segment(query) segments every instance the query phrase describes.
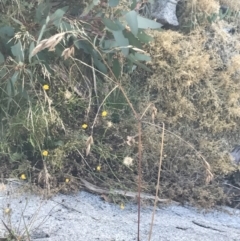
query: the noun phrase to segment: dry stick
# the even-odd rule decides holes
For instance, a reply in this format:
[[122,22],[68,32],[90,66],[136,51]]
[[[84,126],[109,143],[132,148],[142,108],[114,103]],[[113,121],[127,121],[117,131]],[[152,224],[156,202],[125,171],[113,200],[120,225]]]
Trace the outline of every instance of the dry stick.
[[140,241],[140,214],[141,198],[141,170],[142,154],[142,134],[141,125],[141,121],[139,118],[138,123],[138,130],[139,134],[138,152],[139,157],[138,166],[138,241]]
[[155,212],[156,211],[156,207],[158,200],[158,194],[160,182],[160,178],[162,162],[163,147],[164,133],[165,127],[163,122],[162,137],[162,139],[160,149],[160,157],[159,164],[158,177],[157,182],[156,193],[154,205],[154,209],[152,215],[152,219],[150,228],[149,237],[148,241],[152,240],[151,239],[153,225]]
[[105,101],[109,96],[118,86],[117,84],[108,94],[104,99],[100,105],[99,106],[98,110],[94,119],[93,124],[91,128],[92,128],[91,135],[92,137],[93,133],[93,129],[95,125],[97,118],[98,115],[102,106]]
[[[97,91],[96,75],[95,71],[93,58],[91,56],[91,63],[93,68],[92,69],[93,78],[94,90],[96,96],[98,108],[99,106],[99,101]],[[94,39],[94,45],[92,46],[96,46],[96,40],[98,35],[96,35]]]

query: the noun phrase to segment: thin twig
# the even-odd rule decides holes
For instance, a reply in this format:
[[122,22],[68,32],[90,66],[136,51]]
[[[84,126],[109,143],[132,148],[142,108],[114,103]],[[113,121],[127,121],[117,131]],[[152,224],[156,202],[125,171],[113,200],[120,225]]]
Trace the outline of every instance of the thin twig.
[[96,123],[97,118],[101,108],[105,101],[113,91],[117,88],[118,88],[118,85],[117,85],[107,94],[109,95],[106,95],[104,99],[100,105],[99,106],[93,122],[93,124],[91,128],[92,128],[91,135],[92,137],[93,133],[93,130]]
[[138,141],[139,139],[138,148],[138,153],[139,157],[138,164],[138,241],[140,241],[140,215],[141,199],[141,175],[142,169],[141,165],[142,159],[142,137],[141,122],[139,119],[138,124],[138,134],[139,132]]
[[[79,178],[81,181],[84,187],[89,191],[95,193],[102,194],[106,194],[121,195],[126,197],[137,198],[138,194],[137,192],[127,191],[123,190],[115,189],[108,190],[94,185],[86,180],[82,178]],[[146,193],[141,193],[141,198],[147,200],[155,200],[156,197],[153,195]],[[167,203],[171,201],[170,199],[162,199],[158,198],[159,203],[160,202]],[[179,203],[175,202],[173,202],[177,204]]]
[[151,225],[150,228],[149,237],[148,241],[152,240],[151,239],[152,231],[153,226],[154,218],[155,213],[158,200],[158,193],[160,185],[160,178],[162,162],[163,146],[164,138],[164,134],[165,126],[163,122],[162,137],[162,139],[160,149],[160,158],[159,162],[158,177],[157,181],[156,194],[155,198],[154,207],[152,215]]
[[[97,102],[97,106],[99,107],[99,101],[97,91],[97,90],[96,75],[94,65],[93,57],[91,57],[91,63],[93,68],[92,69],[93,78],[94,90]],[[96,46],[96,40],[98,36],[97,34],[94,39],[94,46]]]

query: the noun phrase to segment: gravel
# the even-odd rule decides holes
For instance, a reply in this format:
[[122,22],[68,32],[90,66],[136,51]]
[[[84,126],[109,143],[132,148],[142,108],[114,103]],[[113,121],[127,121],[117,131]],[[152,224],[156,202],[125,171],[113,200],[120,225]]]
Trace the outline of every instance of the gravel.
[[[73,195],[67,195],[59,194],[47,200],[44,199],[39,196],[25,192],[19,187],[8,187],[0,188],[0,206],[2,210],[0,217],[8,227],[12,227],[18,234],[23,234],[26,226],[31,236],[31,240],[44,241],[61,241],[65,240],[78,241],[133,241],[137,240],[137,206],[131,202],[122,209],[117,205],[106,202],[96,195],[83,191]],[[151,241],[189,241],[194,240],[198,241],[207,240],[215,241],[230,240],[240,240],[240,211],[226,207],[222,207],[218,210],[212,210],[207,212],[190,207],[185,207],[178,205],[163,205],[156,210]],[[153,207],[147,206],[141,208],[141,217],[140,240],[144,241],[148,239]],[[0,237],[7,233],[3,223],[1,221],[0,226]],[[11,208],[11,214],[6,214],[7,208]]]

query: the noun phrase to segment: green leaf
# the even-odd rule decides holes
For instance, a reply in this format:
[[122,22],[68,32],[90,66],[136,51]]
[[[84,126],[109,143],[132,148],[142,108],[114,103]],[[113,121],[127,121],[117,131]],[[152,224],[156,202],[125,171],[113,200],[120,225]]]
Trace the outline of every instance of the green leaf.
[[224,14],[223,11],[224,10],[220,10],[219,16],[220,20],[224,19],[228,14],[228,13],[230,10],[228,7],[227,10],[226,10]]
[[17,71],[15,71],[13,75],[9,80],[7,84],[7,93],[9,97],[14,97],[16,95],[15,86],[16,80],[17,82],[19,72]]
[[132,54],[130,54],[126,57],[135,64],[149,72],[152,72],[151,69],[150,69],[145,65],[141,63],[138,61],[137,61],[136,57]]
[[7,72],[6,68],[0,68],[0,78],[3,78],[7,73]]
[[5,61],[4,55],[0,52],[0,65],[4,63]]
[[142,43],[132,34],[133,33],[126,30],[124,30],[123,33],[125,37],[129,40],[129,44],[140,49],[142,49]]
[[72,25],[66,22],[67,21],[62,21],[61,24],[61,26],[60,26],[62,30],[62,32],[70,31],[75,30],[77,31],[77,28],[76,28]]
[[54,142],[54,145],[57,147],[63,146],[64,144],[65,143],[61,140],[57,140],[59,141]]
[[93,60],[95,65],[102,73],[107,74],[107,68],[103,62],[99,59],[99,54],[94,50],[93,49],[92,54]]
[[134,56],[136,60],[141,61],[151,61],[151,57],[147,55],[139,53],[134,53]]
[[16,19],[12,17],[11,17],[14,22],[22,26],[24,26],[23,23]]
[[119,0],[108,0],[108,5],[111,7],[115,7],[119,4]]
[[144,43],[150,43],[148,42],[153,41],[153,37],[150,36],[145,33],[144,30],[140,29],[139,30],[137,36],[140,41]]
[[11,50],[12,54],[16,57],[16,61],[19,63],[22,62],[24,62],[24,51],[22,45],[20,41],[17,41],[19,42],[15,45],[11,47]]
[[147,29],[157,29],[162,27],[162,24],[161,24],[157,22],[143,17],[139,15],[137,15],[138,23],[138,28]]
[[31,42],[29,49],[29,63],[31,63],[31,58],[32,58],[31,54],[33,50],[35,47],[35,43],[33,42]]
[[121,48],[121,50],[125,57],[126,56],[127,56],[129,52],[129,48],[122,48],[120,47],[125,47],[129,45],[129,40],[126,38],[124,36],[122,31],[112,31],[112,32],[114,36],[115,40],[120,48]]
[[2,37],[6,37],[10,38],[14,36],[14,29],[12,27],[8,26],[3,26],[5,27],[1,27],[0,30],[0,36]]
[[114,58],[113,61],[113,66],[112,70],[114,74],[117,79],[120,77],[121,73],[121,65],[118,59],[116,58]]
[[129,12],[125,15],[125,18],[130,28],[132,33],[136,36],[138,32],[138,20],[136,11],[133,10]]
[[27,92],[24,88],[19,87],[19,89],[18,90],[21,96],[22,97],[27,100],[30,100],[30,98]]
[[81,17],[84,16],[86,16],[94,7],[95,6],[99,4],[100,2],[100,0],[93,0],[91,4],[85,3],[87,6],[84,10],[82,14],[81,13]]
[[121,27],[118,25],[120,24],[115,21],[113,21],[107,18],[105,18],[102,20],[105,26],[109,29],[115,31],[121,30]]
[[[48,15],[50,11],[50,7],[49,0],[45,1],[42,1],[37,7],[35,15],[35,22],[37,23],[42,25],[43,24],[41,24],[43,19],[47,19],[46,18]],[[43,25],[44,23],[45,23],[44,21]]]
[[135,9],[137,5],[137,1],[135,0],[133,0],[130,8],[132,9],[130,10],[134,10]]
[[93,48],[88,42],[89,41],[83,40],[77,40],[79,41],[75,41],[74,44],[78,49],[83,49],[85,53],[89,54],[91,53]]
[[69,7],[67,6],[64,7],[60,9],[57,9],[50,17],[50,19],[56,27],[59,27],[61,20],[64,15],[67,11]]

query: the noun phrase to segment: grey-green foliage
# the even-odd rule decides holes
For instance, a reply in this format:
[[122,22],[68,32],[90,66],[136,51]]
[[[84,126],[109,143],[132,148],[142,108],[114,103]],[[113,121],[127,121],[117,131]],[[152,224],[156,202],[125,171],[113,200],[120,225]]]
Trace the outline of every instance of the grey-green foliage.
[[[87,24],[80,21],[82,30],[65,20],[63,18],[69,8],[67,6],[56,10],[54,13],[50,13],[50,1],[47,0],[37,5],[34,20],[38,27],[37,32],[37,42],[33,41],[28,44],[23,46],[21,38],[15,44],[11,46],[11,53],[17,66],[24,68],[24,71],[15,71],[9,78],[7,86],[7,90],[8,96],[14,96],[14,87],[22,76],[23,72],[32,72],[32,67],[42,63],[50,73],[49,62],[54,58],[54,54],[49,53],[45,50],[41,51],[32,59],[31,52],[38,43],[44,38],[48,38],[52,35],[54,30],[63,31],[68,32],[63,44],[67,46],[67,39],[72,39],[75,47],[83,51],[91,56],[94,62],[95,67],[104,74],[108,74],[108,68],[102,58],[112,60],[108,62],[114,73],[115,77],[120,77],[123,69],[125,71],[132,71],[134,65],[150,70],[141,62],[152,60],[146,53],[140,53],[143,45],[149,42],[153,39],[143,31],[149,28],[160,28],[161,24],[149,19],[144,18],[140,16],[133,10],[127,12],[123,11],[115,10],[119,3],[117,0],[109,0],[108,5],[113,13],[111,17],[106,17],[103,10],[94,12],[94,8],[99,4],[99,1],[93,0],[86,8],[80,17],[80,19],[88,16],[91,10],[91,16],[100,17],[99,25],[102,37],[95,35],[87,34],[92,31],[91,22]],[[5,40],[4,44],[8,43],[9,39],[14,34],[12,26],[5,26],[0,29],[0,37]],[[117,53],[122,53],[125,59],[122,63],[116,56]],[[14,22],[21,28],[25,25],[15,18]],[[0,51],[0,64],[5,61],[4,55]],[[137,1],[133,1],[129,8],[134,9]],[[61,53],[59,45],[54,53]],[[31,68],[22,65],[31,63]],[[130,30],[125,28],[126,24],[129,26]],[[106,34],[103,33],[106,29]]]
[[[150,56],[143,51],[143,45],[152,41],[152,37],[145,33],[145,30],[149,28],[154,29],[161,28],[161,24],[149,19],[140,16],[134,9],[137,3],[136,1],[129,2],[129,11],[118,9],[119,0],[108,0],[108,12],[104,9],[93,10],[99,5],[99,0],[93,0],[85,9],[81,15],[78,24],[73,24],[63,18],[68,10],[68,6],[57,9],[51,14],[50,0],[47,0],[37,5],[33,18],[37,27],[34,33],[37,39],[33,41],[29,34],[27,27],[24,23],[13,17],[13,26],[2,26],[0,29],[0,42],[9,49],[13,64],[11,70],[7,70],[5,64],[0,70],[0,76],[4,79],[5,91],[1,93],[1,99],[7,101],[7,105],[3,104],[1,107],[6,112],[10,111],[10,106],[14,98],[20,98],[29,101],[31,98],[28,91],[33,83],[33,74],[39,66],[44,66],[47,71],[51,73],[50,63],[60,56],[64,48],[68,47],[70,42],[79,50],[83,50],[86,54],[91,56],[95,66],[101,73],[108,74],[109,70],[106,63],[110,66],[116,78],[120,78],[123,71],[128,72],[132,71],[138,66],[146,70],[150,71],[143,62],[151,61]],[[42,41],[48,39],[56,33],[56,31],[66,33],[60,44],[55,47],[55,52],[50,52],[46,49],[42,50],[34,56],[31,54],[34,48]],[[0,64],[4,64],[7,56],[0,52]],[[99,29],[98,33],[91,33],[96,30],[92,27],[97,20]],[[14,38],[14,36],[19,30],[22,34],[22,38]],[[41,77],[38,75],[37,80],[41,82]],[[90,16],[89,22],[84,21]],[[91,24],[91,19],[95,21]]]
[[[109,66],[116,78],[120,78],[123,72],[132,72],[137,66],[149,70],[143,62],[152,61],[149,55],[142,51],[143,45],[148,43],[154,39],[144,32],[149,28],[155,29],[161,27],[161,24],[141,16],[134,11],[137,1],[129,1],[129,11],[121,10],[118,5],[120,1],[116,0],[108,0],[107,9],[99,7],[100,0],[94,0],[88,4],[78,19],[77,24],[65,18],[69,7],[67,6],[51,11],[51,0],[45,0],[38,4],[36,2],[34,7],[28,8],[29,16],[26,15],[25,19],[20,18],[16,15],[4,20],[0,26],[0,69],[1,87],[0,96],[1,100],[0,111],[1,118],[7,117],[13,113],[14,108],[19,109],[22,103],[27,103],[37,100],[33,94],[37,83],[41,85],[45,83],[45,81],[40,70],[48,71],[50,74],[54,74],[50,66],[57,58],[61,58],[62,51],[69,46],[73,46],[91,57],[96,68],[101,72],[105,74],[109,74]],[[55,51],[48,51],[48,47],[44,48],[33,56],[32,52],[39,44],[60,32],[66,33],[60,43],[55,46]],[[94,27],[97,27],[97,33]]]

